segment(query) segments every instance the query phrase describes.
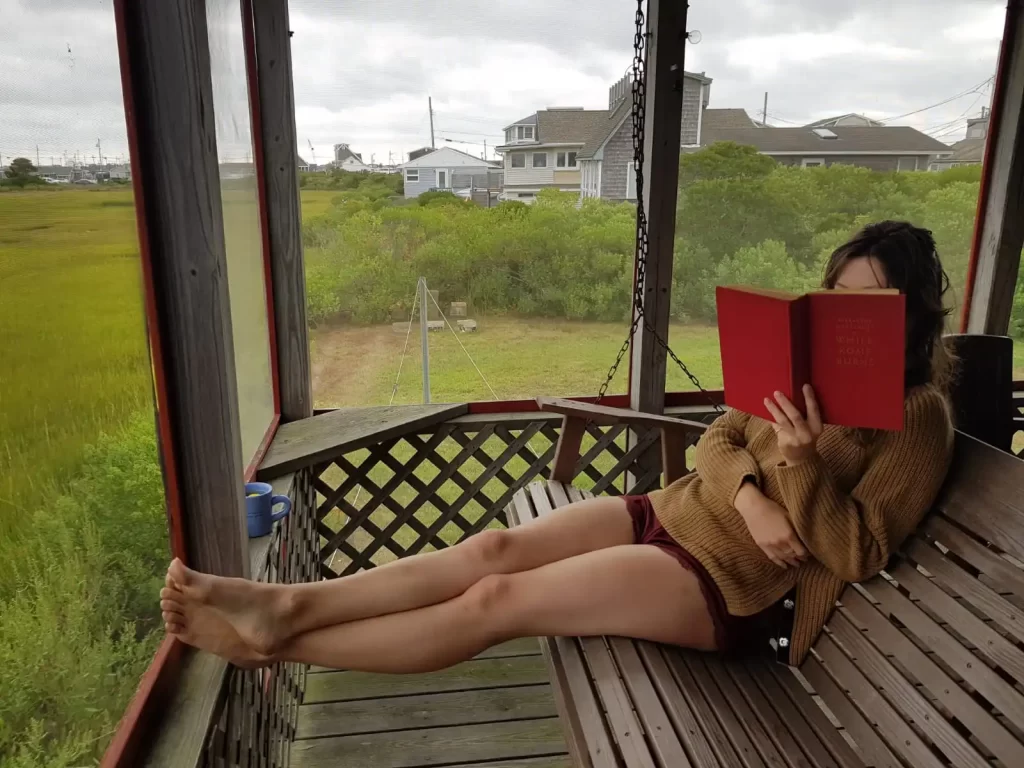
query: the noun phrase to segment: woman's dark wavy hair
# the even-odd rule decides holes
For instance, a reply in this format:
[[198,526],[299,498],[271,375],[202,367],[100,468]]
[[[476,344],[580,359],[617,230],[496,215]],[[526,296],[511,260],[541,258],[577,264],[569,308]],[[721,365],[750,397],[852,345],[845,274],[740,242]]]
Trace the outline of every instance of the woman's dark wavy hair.
[[907,319],[906,332],[906,360],[905,381],[907,390],[930,382],[946,390],[952,370],[953,359],[942,340],[946,317],[951,313],[944,300],[950,288],[949,278],[941,264],[931,232],[906,222],[888,220],[865,226],[851,239],[833,252],[825,267],[823,284],[828,289],[834,288],[839,275],[847,263],[858,258],[875,257],[885,270],[885,282],[905,295]]

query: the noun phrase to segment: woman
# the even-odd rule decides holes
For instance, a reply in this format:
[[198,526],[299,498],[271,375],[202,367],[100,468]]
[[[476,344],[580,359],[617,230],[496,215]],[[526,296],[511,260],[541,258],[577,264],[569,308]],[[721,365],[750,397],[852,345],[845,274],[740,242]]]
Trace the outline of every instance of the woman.
[[285,660],[379,673],[433,671],[469,658],[499,642],[522,636],[620,635],[723,653],[740,649],[742,636],[768,642],[766,618],[787,615],[792,635],[782,642],[792,663],[799,664],[823,626],[845,583],[873,577],[918,523],[937,494],[951,457],[953,431],[942,387],[948,362],[942,340],[947,282],[930,233],[906,223],[884,222],[868,226],[831,255],[823,282],[828,289],[899,289],[906,297],[907,319],[905,427],[900,432],[870,432],[822,425],[813,394],[808,387],[806,419],[780,392],[766,399],[774,423],[731,410],[713,424],[697,445],[696,472],[647,497],[597,498],[573,504],[535,522],[509,530],[487,530],[450,549],[419,555],[340,579],[290,587],[203,575],[172,562],[160,600],[166,629],[186,642],[249,667]]

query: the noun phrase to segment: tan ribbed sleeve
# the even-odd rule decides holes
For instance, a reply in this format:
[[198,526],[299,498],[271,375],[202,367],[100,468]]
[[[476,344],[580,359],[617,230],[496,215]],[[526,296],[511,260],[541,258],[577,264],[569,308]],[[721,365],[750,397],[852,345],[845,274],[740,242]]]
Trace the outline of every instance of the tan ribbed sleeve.
[[703,483],[722,501],[731,506],[735,497],[746,478],[751,477],[760,487],[762,478],[761,471],[756,459],[746,448],[745,430],[751,416],[743,411],[731,409],[715,420],[700,439],[696,447],[695,468]]
[[785,505],[797,533],[814,557],[845,582],[863,581],[883,569],[890,555],[914,529],[936,497],[951,459],[953,432],[944,397],[933,388],[921,388],[907,399],[903,431],[882,433],[873,446],[862,478],[849,494],[840,492],[821,456],[794,466],[779,466],[777,476]]

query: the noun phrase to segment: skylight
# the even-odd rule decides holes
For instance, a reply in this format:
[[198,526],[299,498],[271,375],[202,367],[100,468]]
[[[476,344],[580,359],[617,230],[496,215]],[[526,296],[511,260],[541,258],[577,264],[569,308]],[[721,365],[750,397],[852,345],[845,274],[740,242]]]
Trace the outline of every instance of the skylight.
[[812,130],[814,134],[823,139],[837,139],[838,137],[834,132],[827,128],[814,128]]

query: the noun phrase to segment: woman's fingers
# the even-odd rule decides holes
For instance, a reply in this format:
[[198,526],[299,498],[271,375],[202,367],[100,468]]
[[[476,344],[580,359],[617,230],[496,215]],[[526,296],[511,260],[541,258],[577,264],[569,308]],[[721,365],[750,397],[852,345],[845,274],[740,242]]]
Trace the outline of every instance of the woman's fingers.
[[767,409],[774,419],[777,424],[784,429],[792,430],[793,426],[791,422],[784,412],[769,398],[765,398],[764,403]]
[[810,437],[809,430],[803,415],[789,399],[781,392],[775,392],[775,399],[793,427],[796,433]]
[[803,392],[807,409],[807,423],[813,434],[820,434],[823,428],[820,412],[820,408],[815,394],[811,385],[807,384],[803,388]]

